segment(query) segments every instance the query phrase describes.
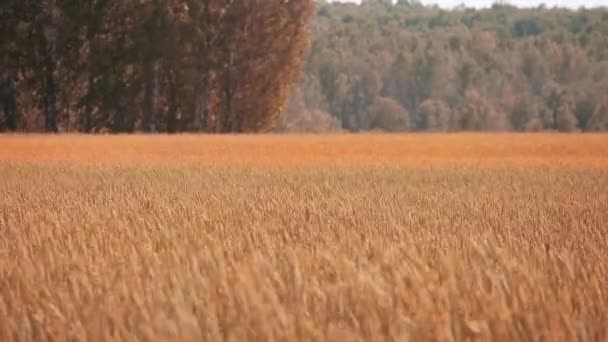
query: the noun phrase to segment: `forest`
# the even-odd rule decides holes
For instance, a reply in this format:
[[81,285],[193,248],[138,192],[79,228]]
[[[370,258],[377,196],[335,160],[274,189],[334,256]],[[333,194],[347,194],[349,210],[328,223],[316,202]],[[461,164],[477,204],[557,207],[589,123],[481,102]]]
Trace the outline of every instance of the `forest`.
[[299,79],[310,38],[309,26],[314,5],[313,0],[284,1],[182,0],[9,0],[0,10],[0,99],[3,115],[0,127],[6,130],[60,132],[78,131],[87,133],[174,132],[196,131],[217,133],[266,131],[275,127],[291,96],[294,84]]
[[463,7],[447,10],[401,0],[394,4],[385,0],[367,0],[360,5],[340,3],[318,3],[313,26],[314,40],[306,66],[305,77],[295,95],[282,125],[284,129],[294,131],[455,131],[603,131],[608,130],[608,12],[605,8],[572,10],[543,7],[523,9],[503,4],[480,10]]
[[608,12],[605,8],[573,10],[543,7],[520,9],[501,2],[487,9],[458,8],[447,10],[410,1],[366,0],[359,5],[308,0],[294,1],[162,0],[123,1],[109,0],[12,0],[0,12],[0,130],[66,132],[197,132],[220,133],[262,132],[459,131],[529,131],[591,132],[608,130]]

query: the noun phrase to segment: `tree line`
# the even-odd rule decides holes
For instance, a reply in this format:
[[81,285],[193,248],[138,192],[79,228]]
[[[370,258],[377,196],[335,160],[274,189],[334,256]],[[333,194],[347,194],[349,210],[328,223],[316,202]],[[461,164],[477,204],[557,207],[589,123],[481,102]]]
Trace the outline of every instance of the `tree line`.
[[503,3],[487,9],[458,8],[446,10],[433,6],[424,6],[414,1],[365,0],[360,4],[318,2],[313,24],[314,39],[306,67],[306,72],[284,117],[281,128],[286,131],[363,131],[372,130],[395,131],[608,131],[608,10],[604,8],[574,10],[540,7],[523,10]]
[[196,131],[217,133],[269,131],[275,127],[298,79],[310,41],[309,25],[314,6],[313,0],[5,0],[0,11],[0,130],[26,131],[135,132],[177,132]]

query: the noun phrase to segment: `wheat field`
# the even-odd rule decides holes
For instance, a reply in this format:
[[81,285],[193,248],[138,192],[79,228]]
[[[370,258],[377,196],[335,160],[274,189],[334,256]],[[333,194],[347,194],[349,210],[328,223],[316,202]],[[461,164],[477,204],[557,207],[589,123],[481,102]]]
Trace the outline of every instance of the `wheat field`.
[[608,341],[608,135],[456,135],[218,136],[0,136],[0,341],[577,341]]

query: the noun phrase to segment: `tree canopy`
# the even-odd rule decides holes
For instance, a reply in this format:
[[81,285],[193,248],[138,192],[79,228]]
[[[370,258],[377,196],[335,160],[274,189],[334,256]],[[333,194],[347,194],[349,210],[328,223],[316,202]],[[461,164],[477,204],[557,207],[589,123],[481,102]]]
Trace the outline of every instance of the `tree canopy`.
[[283,126],[287,129],[298,129],[293,122],[308,122],[299,117],[312,113],[318,118],[320,113],[339,121],[340,130],[361,131],[383,128],[374,126],[379,117],[392,118],[386,130],[415,131],[529,131],[549,130],[562,131],[604,131],[608,125],[608,10],[599,8],[574,10],[542,7],[522,9],[499,3],[488,9],[457,8],[449,11],[433,6],[423,6],[414,1],[399,1],[367,0],[359,4],[318,2],[314,23],[314,40],[306,68],[306,76],[300,85],[301,98],[285,117]]
[[209,132],[251,132],[266,131],[275,127],[291,96],[294,83],[298,80],[309,40],[309,24],[314,5],[312,0],[285,1],[219,0],[8,0],[1,8],[0,33],[0,115],[0,129],[34,131],[131,132],[135,131],[162,132],[198,131]]
[[573,10],[543,7],[521,9],[499,3],[488,9],[457,8],[450,11],[409,1],[365,0],[360,4],[317,1],[193,0],[9,0],[0,12],[0,130],[108,132],[261,132],[274,130],[305,132],[382,130],[387,131],[605,131],[608,127],[608,10],[603,8]]

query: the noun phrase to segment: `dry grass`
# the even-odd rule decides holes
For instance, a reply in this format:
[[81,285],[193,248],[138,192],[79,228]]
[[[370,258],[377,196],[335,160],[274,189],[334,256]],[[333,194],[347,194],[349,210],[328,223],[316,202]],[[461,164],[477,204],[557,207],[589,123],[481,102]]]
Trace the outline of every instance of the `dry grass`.
[[569,340],[608,341],[608,136],[421,135],[415,136],[255,137],[78,137],[0,136],[0,340],[106,341],[295,340],[360,341]]
[[211,136],[202,138],[198,136],[156,136],[152,139],[145,136],[110,136],[101,138],[93,136],[0,136],[0,161],[7,163],[43,163],[98,164],[195,165],[275,167],[280,166],[349,166],[359,168],[363,166],[402,165],[428,166],[452,164],[484,165],[565,166],[583,166],[608,168],[608,135],[509,135],[495,135],[463,134],[459,135],[422,134],[418,135],[367,135],[355,136],[343,135],[315,136],[279,135],[257,136]]

